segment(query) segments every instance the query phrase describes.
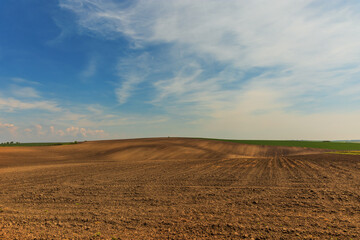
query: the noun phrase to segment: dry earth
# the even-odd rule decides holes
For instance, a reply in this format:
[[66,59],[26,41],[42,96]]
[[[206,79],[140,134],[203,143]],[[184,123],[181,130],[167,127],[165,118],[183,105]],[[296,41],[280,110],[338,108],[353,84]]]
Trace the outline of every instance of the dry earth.
[[321,150],[312,150],[297,148],[254,146],[220,141],[176,138],[147,139],[87,142],[75,145],[44,147],[0,147],[0,239],[360,239],[360,156],[328,154]]

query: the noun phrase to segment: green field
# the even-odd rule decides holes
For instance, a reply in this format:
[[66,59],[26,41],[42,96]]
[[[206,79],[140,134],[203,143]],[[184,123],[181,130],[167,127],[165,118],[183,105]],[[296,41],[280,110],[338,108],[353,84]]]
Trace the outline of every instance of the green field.
[[0,143],[0,147],[8,147],[25,146],[51,146],[64,145],[68,145],[77,144],[77,142],[45,142],[41,143]]
[[356,150],[360,150],[360,143],[340,142],[317,141],[303,141],[281,140],[242,140],[220,139],[214,139],[212,140],[217,140],[234,142],[246,144],[260,145],[279,146],[297,147],[316,148],[334,150],[349,151]]

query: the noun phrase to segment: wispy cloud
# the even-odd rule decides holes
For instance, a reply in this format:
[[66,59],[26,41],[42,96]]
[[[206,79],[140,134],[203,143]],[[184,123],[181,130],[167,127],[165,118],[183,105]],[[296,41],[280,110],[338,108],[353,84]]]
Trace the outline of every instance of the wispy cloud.
[[108,38],[113,39],[119,37],[119,35],[123,34],[136,38],[137,32],[132,28],[133,21],[134,13],[131,9],[127,8],[123,9],[124,6],[129,5],[125,3],[117,3],[110,1],[100,1],[96,0],[92,1],[82,0],[61,0],[59,5],[63,8],[73,11],[82,17],[78,19],[80,26],[84,27],[91,34],[95,32]]
[[119,104],[124,104],[131,95],[131,92],[134,90],[135,86],[143,80],[141,77],[135,75],[131,75],[131,74],[127,76],[126,80],[125,80],[121,83],[121,87],[117,88],[115,91]]
[[39,110],[43,110],[53,112],[62,111],[61,107],[59,107],[57,103],[52,101],[34,101],[30,102],[26,101],[22,101],[18,99],[12,98],[0,98],[0,109],[7,111],[27,110],[34,109]]
[[39,98],[40,96],[37,90],[32,87],[21,87],[16,85],[12,85],[10,88],[11,94],[16,97],[25,98]]
[[146,80],[146,78],[150,71],[150,58],[149,53],[145,52],[141,54],[134,56],[130,56],[123,58],[118,61],[117,70],[117,74],[120,79],[120,85],[115,91],[119,104],[124,104],[132,94],[135,90],[137,85]]
[[15,83],[23,84],[34,85],[40,85],[40,83],[35,81],[31,81],[26,79],[17,77],[14,77],[9,79]]
[[27,80],[20,78],[11,78],[16,79],[15,82],[19,83],[17,84],[3,85],[3,87],[0,91],[0,110],[10,112],[14,112],[28,110],[37,110],[51,112],[59,112],[63,110],[61,106],[55,101],[42,98],[40,92],[33,86],[29,87],[28,84],[34,85],[38,85],[37,82]]
[[89,78],[95,75],[97,70],[97,61],[95,57],[91,57],[93,58],[90,58],[88,63],[84,70],[80,73],[81,77],[85,78]]

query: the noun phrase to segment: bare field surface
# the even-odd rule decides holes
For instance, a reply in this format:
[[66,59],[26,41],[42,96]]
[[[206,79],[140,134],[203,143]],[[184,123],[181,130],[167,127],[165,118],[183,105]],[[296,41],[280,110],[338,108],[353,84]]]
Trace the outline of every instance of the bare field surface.
[[38,147],[0,147],[0,239],[360,239],[360,156],[329,154],[322,150],[315,150],[291,147],[268,147],[200,139],[172,138],[157,138],[153,139],[122,140],[89,142],[73,145]]

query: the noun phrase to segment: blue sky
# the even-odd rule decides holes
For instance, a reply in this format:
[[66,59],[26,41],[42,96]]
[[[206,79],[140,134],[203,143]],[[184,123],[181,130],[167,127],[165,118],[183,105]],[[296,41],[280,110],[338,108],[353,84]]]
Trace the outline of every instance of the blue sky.
[[325,1],[295,0],[255,1],[235,0],[224,1],[214,0],[134,0],[130,1],[92,0],[1,0],[0,9],[0,141],[62,141],[169,136],[189,136],[248,139],[360,139],[360,3],[356,1]]

